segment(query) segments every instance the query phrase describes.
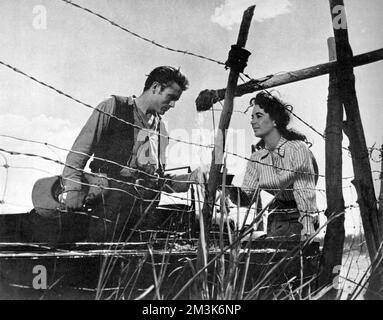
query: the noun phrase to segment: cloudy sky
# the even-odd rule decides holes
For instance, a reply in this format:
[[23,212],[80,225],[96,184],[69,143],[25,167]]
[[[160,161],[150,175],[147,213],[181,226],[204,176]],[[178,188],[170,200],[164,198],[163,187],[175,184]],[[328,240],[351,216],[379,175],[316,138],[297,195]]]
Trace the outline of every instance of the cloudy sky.
[[[141,94],[146,74],[158,65],[171,65],[180,67],[189,78],[191,85],[174,109],[165,116],[171,137],[207,144],[212,142],[212,112],[197,114],[194,102],[200,90],[226,87],[228,72],[220,65],[183,54],[170,52],[152,45],[60,0],[1,0],[0,5],[1,18],[0,59],[77,98],[94,106],[112,94],[123,95]],[[246,72],[256,78],[271,74],[299,69],[328,61],[327,38],[333,35],[328,0],[211,0],[207,1],[169,0],[77,0],[72,1],[104,15],[136,33],[170,47],[197,53],[225,62],[230,44],[235,43],[243,10],[253,3],[257,5],[246,48],[252,52]],[[65,148],[70,148],[77,134],[90,114],[90,110],[0,65],[0,134],[46,142]],[[7,181],[5,168],[0,168],[0,198],[5,193],[5,202],[0,212],[23,212],[31,208],[30,194],[34,181],[41,177],[61,173],[62,166],[36,158],[9,155],[3,153],[9,165]],[[383,77],[383,63],[380,62],[355,69],[358,98],[368,146],[382,145],[383,95],[381,88]],[[379,0],[345,0],[351,44],[355,55],[383,47],[382,23],[383,2]],[[293,105],[295,112],[321,132],[325,129],[328,76],[317,78],[276,88],[283,99]],[[188,164],[194,168],[210,162],[210,150],[179,143],[170,142],[168,168]],[[234,112],[231,124],[232,131],[228,149],[249,157],[251,144],[256,142],[251,131],[249,115]],[[67,152],[43,146],[0,137],[0,148],[33,153],[64,161]],[[307,135],[313,145],[312,149],[319,162],[320,172],[324,174],[324,140],[295,119],[291,125]],[[241,185],[246,163],[238,158],[228,157],[229,172],[236,174],[234,182]],[[349,180],[344,180],[346,204],[356,203],[356,196]],[[245,110],[251,95],[235,99],[235,110]],[[344,153],[344,176],[353,176],[350,158]],[[350,215],[348,229],[356,225],[357,215]],[[317,203],[324,209],[325,198],[319,191]],[[373,170],[379,170],[380,164],[372,163]],[[324,188],[324,180],[320,179],[318,187]],[[218,122],[220,112],[215,112],[215,121]],[[379,184],[376,180],[375,185],[378,193]],[[346,137],[343,145],[349,146]]]

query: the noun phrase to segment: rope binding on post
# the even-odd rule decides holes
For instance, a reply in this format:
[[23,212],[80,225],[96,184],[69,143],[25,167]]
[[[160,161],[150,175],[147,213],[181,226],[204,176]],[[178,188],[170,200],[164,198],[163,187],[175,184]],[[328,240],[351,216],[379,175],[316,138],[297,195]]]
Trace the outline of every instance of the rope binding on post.
[[243,73],[244,70],[247,65],[247,63],[248,59],[251,54],[249,51],[243,48],[236,44],[231,46],[231,51],[230,49],[228,59],[225,63],[225,69],[231,68],[230,69],[237,74]]

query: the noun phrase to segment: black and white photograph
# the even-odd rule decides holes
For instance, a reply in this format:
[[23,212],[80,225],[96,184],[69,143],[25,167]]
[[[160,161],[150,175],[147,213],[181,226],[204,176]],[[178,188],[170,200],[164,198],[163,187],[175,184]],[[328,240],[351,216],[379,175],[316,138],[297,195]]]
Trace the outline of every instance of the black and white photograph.
[[140,318],[204,315],[240,317],[251,304],[241,305],[249,300],[383,300],[383,32],[383,0],[0,0],[0,300],[133,300],[138,302]]

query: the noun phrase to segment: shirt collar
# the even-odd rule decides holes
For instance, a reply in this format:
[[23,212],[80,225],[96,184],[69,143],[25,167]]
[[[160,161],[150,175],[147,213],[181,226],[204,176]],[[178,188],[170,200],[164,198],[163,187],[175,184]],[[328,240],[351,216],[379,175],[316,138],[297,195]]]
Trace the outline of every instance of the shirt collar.
[[261,159],[263,159],[269,155],[271,153],[269,152],[277,153],[279,156],[284,157],[286,144],[288,140],[283,137],[281,137],[276,146],[274,149],[268,149],[264,148],[260,150],[262,152]]
[[[135,103],[136,96],[134,94],[133,96],[129,96],[128,99],[128,104],[131,105],[136,106]],[[158,113],[154,112],[149,112],[150,115],[153,116],[159,121],[162,119],[160,115]]]
[[137,97],[133,96],[129,96],[127,100],[129,106],[130,105],[134,105],[134,99]]

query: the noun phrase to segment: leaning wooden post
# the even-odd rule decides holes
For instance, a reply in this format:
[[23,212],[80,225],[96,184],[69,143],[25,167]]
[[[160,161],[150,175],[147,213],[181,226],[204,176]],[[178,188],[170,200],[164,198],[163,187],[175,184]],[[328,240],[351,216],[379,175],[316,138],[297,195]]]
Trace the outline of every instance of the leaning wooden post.
[[[377,203],[374,189],[368,150],[367,147],[359,110],[358,102],[355,90],[355,77],[353,72],[352,59],[353,55],[351,47],[349,43],[344,3],[343,0],[329,0],[335,37],[338,66],[337,72],[338,86],[340,97],[345,109],[347,119],[344,123],[344,130],[350,141],[350,148],[355,178],[352,182],[356,189],[358,197],[358,201],[367,245],[371,261],[379,274],[379,266],[375,266],[374,263],[378,249],[382,240],[378,217]],[[380,289],[381,283],[378,276],[372,276],[370,283],[374,289]]]
[[380,178],[380,189],[379,200],[378,219],[380,223],[381,228],[382,228],[383,222],[383,146],[382,144],[380,152],[381,164],[381,170],[379,178]]
[[[334,219],[333,217],[344,211],[344,202],[342,190],[342,139],[343,133],[342,129],[343,113],[343,106],[339,98],[337,79],[336,74],[330,72],[328,94],[325,149],[326,187],[327,209],[325,213],[328,220],[333,219],[327,226],[326,231],[320,264],[319,279],[318,283],[319,287],[323,287],[333,283],[333,279],[338,275],[334,271],[340,272],[340,268],[335,268],[342,265],[342,258],[345,234],[344,221],[344,215],[341,215]],[[335,38],[329,38],[328,43],[329,55],[330,61],[336,60]],[[328,297],[333,297],[337,292],[332,290]]]
[[[223,109],[221,115],[217,134],[215,138],[215,145],[212,154],[212,158],[208,183],[208,187],[202,212],[202,218],[204,223],[205,237],[205,245],[200,240],[199,245],[199,253],[203,251],[201,246],[206,245],[207,249],[209,245],[209,231],[211,223],[213,208],[215,201],[216,191],[218,186],[220,173],[222,167],[226,136],[227,130],[229,126],[233,109],[234,94],[237,84],[239,75],[231,68],[227,84]],[[237,46],[244,48],[246,44],[249,30],[255,7],[256,6],[251,6],[244,12],[243,16],[237,41]],[[199,255],[197,259],[197,267],[201,269],[204,258]]]

